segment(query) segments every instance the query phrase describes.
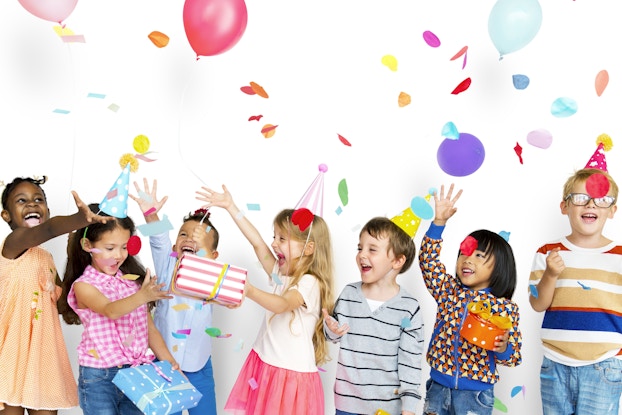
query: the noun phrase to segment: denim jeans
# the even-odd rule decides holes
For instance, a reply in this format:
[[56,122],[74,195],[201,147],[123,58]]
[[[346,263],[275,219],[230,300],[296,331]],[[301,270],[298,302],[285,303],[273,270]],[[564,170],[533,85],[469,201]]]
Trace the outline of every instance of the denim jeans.
[[479,391],[454,389],[443,386],[430,379],[426,383],[426,396],[423,410],[423,414],[448,415],[491,415],[493,410],[494,400],[494,388]]
[[540,374],[542,403],[544,415],[568,415],[572,414],[579,415],[618,415],[619,402],[622,391],[622,360],[615,358],[611,358],[599,363],[579,367],[569,366],[554,362],[544,356]]
[[211,357],[202,369],[196,372],[184,372],[184,373],[192,384],[202,395],[202,397],[197,406],[194,407],[188,410],[189,415],[216,415],[217,413],[215,391],[215,387]]
[[78,385],[79,403],[84,415],[142,415],[142,412],[112,383],[112,379],[121,368],[116,367],[112,368],[102,369],[79,366],[79,372]]

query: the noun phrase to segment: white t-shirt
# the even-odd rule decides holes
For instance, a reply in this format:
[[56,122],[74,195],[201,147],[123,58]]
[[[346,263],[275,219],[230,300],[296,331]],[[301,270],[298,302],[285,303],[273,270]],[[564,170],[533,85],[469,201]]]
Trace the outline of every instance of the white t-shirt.
[[[276,314],[266,310],[262,325],[259,331],[253,347],[263,362],[278,367],[300,372],[317,372],[317,367],[315,361],[315,354],[312,341],[316,323],[320,317],[320,289],[318,281],[314,276],[307,274],[300,279],[298,285],[290,288],[298,290],[303,297],[306,307],[302,306],[292,312],[287,312]],[[275,287],[275,294],[280,295],[287,284],[290,277],[282,277],[283,284]]]

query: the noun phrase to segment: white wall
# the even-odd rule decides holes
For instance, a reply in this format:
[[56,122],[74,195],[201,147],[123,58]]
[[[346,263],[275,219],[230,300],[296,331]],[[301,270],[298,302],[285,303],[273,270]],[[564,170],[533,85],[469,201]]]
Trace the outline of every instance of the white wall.
[[[336,289],[359,278],[354,260],[359,227],[375,215],[393,216],[409,205],[411,198],[452,182],[464,190],[457,213],[446,230],[443,256],[451,270],[458,246],[466,234],[478,228],[509,232],[521,275],[515,298],[521,308],[523,365],[502,371],[496,394],[512,414],[541,414],[538,376],[541,357],[538,333],[541,316],[529,308],[527,282],[533,253],[540,244],[569,231],[558,207],[564,180],[591,157],[598,134],[608,133],[615,146],[607,155],[610,173],[620,178],[619,96],[622,92],[619,41],[622,37],[615,1],[542,1],[543,21],[541,29],[530,45],[499,60],[486,27],[493,0],[395,1],[320,0],[310,3],[270,0],[248,2],[248,26],[240,42],[227,53],[197,60],[184,33],[181,0],[81,1],[64,23],[77,34],[85,35],[86,43],[64,44],[53,31],[54,24],[31,15],[15,0],[0,1],[0,138],[0,179],[8,183],[14,176],[49,175],[45,188],[53,215],[75,211],[69,192],[74,188],[87,202],[100,202],[120,172],[118,160],[123,153],[132,152],[132,139],[140,133],[149,136],[156,163],[142,162],[133,179],[158,178],[160,194],[171,197],[164,211],[177,228],[184,214],[198,207],[193,193],[204,183],[217,188],[225,182],[241,207],[258,202],[262,210],[246,212],[268,241],[272,237],[271,219],[283,207],[293,207],[316,176],[319,163],[326,163],[324,213],[332,232],[336,255]],[[261,309],[249,300],[239,310],[216,309],[215,324],[233,337],[213,341],[219,409],[223,406],[231,386],[255,336],[261,316]],[[482,140],[487,154],[483,166],[471,176],[451,178],[435,162],[443,125],[449,122]],[[214,210],[212,218],[221,233],[221,258],[249,269],[252,281],[264,280],[252,252],[225,212]],[[416,266],[398,280],[420,299],[430,334],[436,309]],[[549,105],[559,96],[576,99],[579,111],[570,118],[553,118]],[[545,150],[527,144],[526,134],[541,127],[553,133],[553,145]],[[327,409],[331,413],[335,359],[323,371]],[[65,236],[47,243],[61,271],[65,266]],[[81,328],[65,327],[66,340],[74,365]],[[611,82],[600,98],[594,91],[594,78],[601,69],[609,70]],[[344,177],[348,182],[350,201],[339,216],[337,186]],[[239,90],[253,80],[268,91],[270,99],[246,95]],[[168,47],[157,49],[146,36],[157,29],[171,38]],[[440,48],[430,48],[421,38],[425,29],[434,32],[442,41]],[[526,74],[532,81],[526,90],[513,88],[513,74]],[[380,63],[385,54],[395,54],[400,64],[394,73]],[[259,133],[263,123],[279,124],[275,136],[267,140]],[[459,95],[449,94],[466,77],[473,78],[470,89]],[[621,222],[617,218],[605,228],[609,237],[619,238]],[[411,94],[413,103],[401,109],[396,104],[400,90]],[[464,46],[468,46],[467,65],[449,59]],[[509,396],[513,387],[525,385],[525,395]],[[415,238],[417,245],[430,222],[424,221]],[[517,142],[523,147],[522,165],[513,149]],[[132,203],[129,214],[140,222],[140,211]],[[339,143],[337,133],[350,140],[351,148]],[[106,94],[104,99],[87,98],[88,93]],[[65,115],[52,112],[56,107],[72,111]],[[151,265],[147,248],[140,257]],[[259,124],[247,117],[262,114]],[[120,106],[117,112],[107,109],[111,103]],[[65,413],[79,414],[79,408]]]

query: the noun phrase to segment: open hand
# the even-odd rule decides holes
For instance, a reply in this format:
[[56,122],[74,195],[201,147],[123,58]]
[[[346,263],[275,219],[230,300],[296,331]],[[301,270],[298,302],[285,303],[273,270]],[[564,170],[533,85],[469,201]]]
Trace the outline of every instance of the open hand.
[[326,309],[322,309],[322,311],[326,325],[330,331],[334,333],[335,335],[342,336],[347,333],[349,329],[349,325],[347,323],[340,326],[338,321],[336,319],[329,315]]
[[[144,190],[141,190],[137,182],[135,180],[134,184],[138,197],[130,194],[128,196],[138,204],[143,214],[150,211],[150,214],[157,214],[163,206],[167,200],[167,196],[165,196],[160,200],[157,199],[157,180],[154,180],[150,189],[148,181],[145,177],[143,181]],[[149,197],[141,197],[141,194],[147,195]]]

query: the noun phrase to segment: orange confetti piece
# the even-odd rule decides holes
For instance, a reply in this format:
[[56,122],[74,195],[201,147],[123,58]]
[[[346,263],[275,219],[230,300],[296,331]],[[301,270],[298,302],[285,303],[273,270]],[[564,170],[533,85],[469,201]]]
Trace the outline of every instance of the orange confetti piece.
[[351,146],[351,143],[345,138],[339,134],[338,133],[338,137],[341,142],[345,145],[347,146]]
[[454,55],[450,60],[452,61],[457,59],[466,53],[468,49],[468,46],[464,46],[461,50]]
[[252,87],[248,86],[244,86],[240,88],[241,91],[248,95],[254,95],[256,94]]
[[467,90],[470,87],[471,83],[471,78],[469,77],[462,81],[451,93],[455,95],[456,95]]
[[275,133],[275,129],[279,126],[277,125],[267,124],[265,125],[264,125],[261,131],[265,138],[271,138]]
[[167,46],[169,42],[169,37],[165,34],[158,31],[152,31],[148,36],[148,37],[152,42],[153,44],[159,48],[161,48]]
[[100,359],[100,358],[96,350],[94,349],[90,349],[87,353],[96,359]]
[[608,84],[609,80],[609,75],[607,71],[608,70],[601,70],[597,75],[595,81],[595,88],[597,96],[601,96]]
[[400,92],[398,99],[398,103],[399,107],[403,107],[409,105],[411,102],[411,96],[408,94],[404,92]]
[[250,82],[250,86],[255,93],[260,96],[264,98],[268,98],[269,97],[263,87],[254,82]]

